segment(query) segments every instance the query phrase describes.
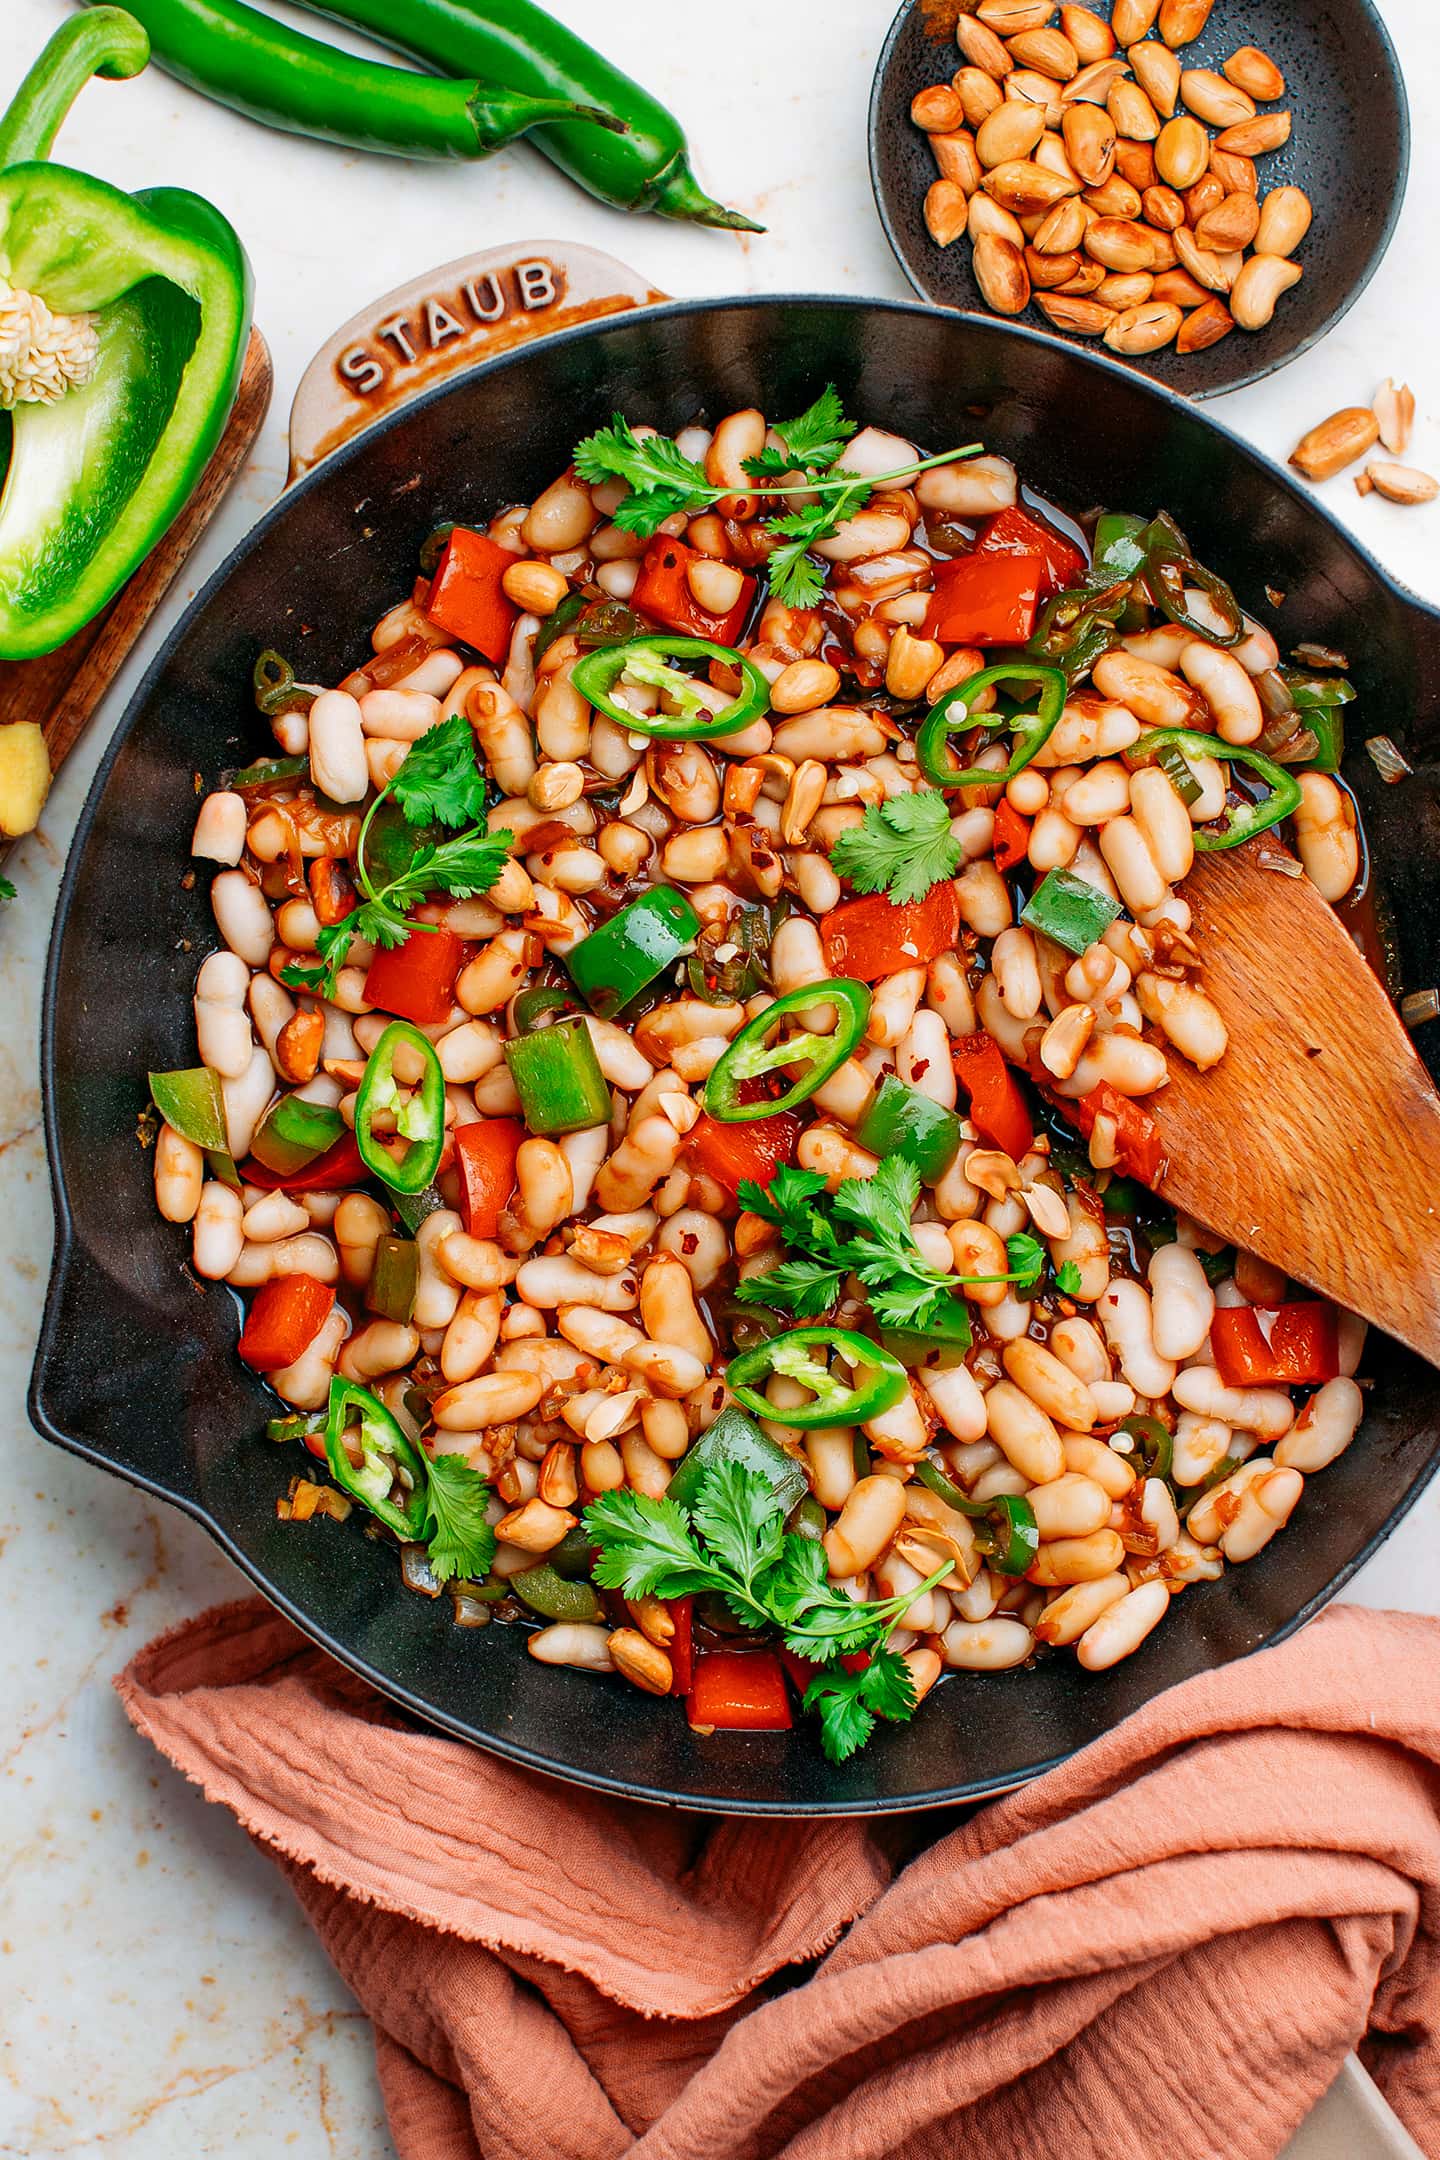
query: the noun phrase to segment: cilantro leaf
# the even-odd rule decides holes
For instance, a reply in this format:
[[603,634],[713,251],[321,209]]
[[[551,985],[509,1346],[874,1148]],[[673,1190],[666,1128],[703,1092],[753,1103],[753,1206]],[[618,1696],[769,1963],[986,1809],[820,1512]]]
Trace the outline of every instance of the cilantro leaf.
[[1082,1286],[1082,1274],[1079,1265],[1072,1259],[1062,1264],[1055,1276],[1055,1286],[1061,1294],[1072,1297],[1077,1296]]
[[13,883],[7,878],[0,876],[0,899],[5,901],[14,900],[17,896],[17,890]]
[[830,1310],[839,1297],[847,1270],[837,1265],[803,1258],[786,1260],[769,1270],[744,1279],[736,1287],[736,1296],[742,1302],[772,1306],[802,1320],[817,1319]]
[[810,1202],[827,1191],[828,1179],[823,1173],[806,1171],[789,1163],[778,1168],[768,1188],[762,1187],[754,1180],[742,1180],[736,1189],[741,1208],[785,1229],[790,1221],[803,1222]]
[[722,1460],[702,1479],[692,1510],[692,1523],[715,1561],[732,1573],[743,1587],[743,1595],[729,1593],[732,1609],[741,1621],[752,1625],[757,1611],[754,1587],[756,1578],[778,1561],[784,1541],[783,1517],[776,1491],[767,1478],[734,1460]]
[[811,560],[808,550],[829,535],[868,500],[873,484],[867,479],[837,471],[826,475],[826,479],[844,483],[835,494],[823,494],[818,502],[808,507],[767,521],[764,530],[779,542],[766,558],[765,569],[771,596],[794,608],[812,607],[823,591],[827,565]]
[[493,833],[480,830],[468,832],[419,853],[405,875],[404,883],[411,888],[411,898],[419,898],[431,890],[442,890],[459,899],[485,893],[495,884],[505,865],[514,836],[507,828]]
[[883,1244],[898,1244],[909,1238],[914,1208],[919,1197],[920,1179],[918,1168],[903,1155],[895,1154],[884,1159],[871,1179],[848,1178],[842,1181],[833,1198],[834,1215]]
[[654,1500],[628,1490],[607,1492],[587,1507],[583,1518],[588,1535],[601,1550],[592,1575],[600,1586],[615,1589],[630,1597],[650,1595],[677,1597],[724,1587],[693,1540],[685,1514],[673,1500]]
[[358,934],[358,919],[361,911],[356,909],[334,924],[322,926],[317,937],[316,948],[319,964],[315,966],[287,965],[281,972],[281,980],[290,987],[310,991],[327,1000],[333,999],[338,985],[338,976],[347,956],[351,940]]
[[1020,1290],[1032,1288],[1039,1280],[1045,1265],[1045,1249],[1038,1239],[1027,1233],[1018,1233],[1007,1239],[1006,1244],[1011,1273],[1010,1278]]
[[758,479],[783,479],[789,470],[816,471],[833,466],[847,440],[856,433],[856,424],[845,417],[843,406],[834,385],[829,383],[808,408],[794,420],[774,424],[774,431],[780,438],[784,448],[766,447],[756,457],[744,460],[744,470]]
[[610,426],[597,431],[577,445],[573,461],[577,476],[589,486],[617,478],[627,482],[632,493],[619,504],[613,521],[623,529],[645,536],[655,533],[667,517],[681,512],[690,516],[712,505],[726,491],[710,482],[701,466],[684,455],[672,438],[661,435],[638,437],[622,413],[615,412]]
[[842,1762],[861,1747],[872,1734],[877,1716],[896,1721],[908,1721],[917,1706],[912,1680],[902,1657],[890,1650],[877,1651],[865,1668],[852,1673],[841,1667],[830,1668],[815,1676],[806,1691],[802,1706],[820,1712],[822,1746],[831,1762]]
[[429,1463],[425,1499],[425,1523],[429,1557],[434,1574],[442,1582],[455,1577],[479,1579],[488,1573],[496,1548],[496,1534],[485,1518],[491,1494],[490,1487],[461,1455],[449,1454],[436,1457]]
[[484,818],[486,785],[476,760],[474,734],[463,715],[456,714],[417,738],[390,782],[390,791],[408,823],[421,825],[434,821],[454,828],[475,823]]
[[951,812],[944,796],[936,790],[925,789],[866,806],[861,823],[841,833],[830,852],[831,866],[861,894],[885,892],[896,906],[920,900],[934,886],[953,877],[963,861],[964,848],[951,829]]

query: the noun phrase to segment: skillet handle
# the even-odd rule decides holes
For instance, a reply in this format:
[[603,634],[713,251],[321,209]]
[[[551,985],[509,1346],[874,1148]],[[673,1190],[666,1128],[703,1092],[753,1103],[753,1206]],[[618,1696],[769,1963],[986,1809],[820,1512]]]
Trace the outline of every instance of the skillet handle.
[[298,387],[291,412],[289,483],[409,399],[436,387],[452,375],[547,334],[669,298],[641,275],[607,254],[574,242],[540,241],[487,250],[430,270],[373,302],[338,330],[310,363]]

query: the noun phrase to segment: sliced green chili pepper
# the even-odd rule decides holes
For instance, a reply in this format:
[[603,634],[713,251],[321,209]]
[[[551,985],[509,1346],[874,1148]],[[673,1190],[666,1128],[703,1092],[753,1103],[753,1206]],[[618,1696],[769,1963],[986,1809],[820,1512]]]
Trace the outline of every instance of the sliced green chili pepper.
[[1278,671],[1296,706],[1308,711],[1313,708],[1339,706],[1354,701],[1357,693],[1353,684],[1344,675],[1285,666]]
[[306,1167],[341,1139],[346,1127],[339,1111],[331,1106],[306,1100],[293,1093],[281,1097],[264,1119],[252,1138],[250,1153],[262,1165],[281,1176],[290,1176]]
[[1061,667],[1072,683],[1085,675],[1100,656],[1120,642],[1116,625],[1129,600],[1131,588],[1129,580],[1101,588],[1086,587],[1059,593],[1044,605],[1037,627],[1024,650],[1037,659]]
[[[871,1006],[871,990],[850,978],[838,978],[783,995],[748,1023],[735,1035],[708,1078],[703,1099],[706,1112],[720,1122],[742,1122],[773,1116],[792,1109],[809,1098],[842,1065],[862,1039]],[[834,1024],[828,1033],[814,1034],[802,1029],[774,1044],[766,1040],[785,1018],[828,1006],[834,1009]],[[783,1094],[771,1100],[747,1100],[745,1084],[778,1070],[799,1065],[804,1069]]]
[[1117,1429],[1135,1442],[1129,1460],[1139,1467],[1139,1474],[1165,1479],[1170,1475],[1173,1453],[1173,1442],[1171,1434],[1159,1419],[1148,1415],[1132,1415],[1122,1421]]
[[[805,1469],[740,1410],[728,1405],[711,1426],[693,1443],[672,1476],[665,1496],[687,1511],[693,1506],[705,1474],[720,1463],[732,1462],[768,1480],[787,1514],[808,1494],[809,1487]],[[773,1416],[767,1404],[764,1415]]]
[[607,1123],[611,1115],[611,1099],[585,1019],[579,1015],[519,1036],[504,1045],[504,1056],[521,1103],[522,1115],[531,1134],[553,1137]]
[[1143,541],[1147,520],[1135,514],[1105,512],[1097,520],[1092,547],[1091,578],[1098,585],[1121,579],[1132,579],[1140,574],[1146,564]]
[[512,1009],[515,1028],[518,1034],[527,1034],[535,1030],[547,1014],[557,1016],[562,1013],[579,1013],[579,1003],[572,992],[558,984],[541,984],[526,989],[515,998]]
[[532,660],[536,666],[553,643],[572,628],[588,605],[582,592],[572,590],[565,595],[551,613],[542,619],[534,642]]
[[[443,1151],[445,1136],[445,1081],[438,1057],[428,1038],[414,1025],[397,1019],[386,1028],[370,1054],[355,1104],[355,1138],[362,1160],[375,1176],[397,1193],[418,1194],[433,1183]],[[408,1098],[403,1098],[393,1075],[394,1060],[402,1047],[412,1050],[422,1061],[422,1078]],[[397,1159],[372,1129],[377,1112],[393,1109],[397,1132],[408,1144],[403,1155]]]
[[1152,730],[1138,739],[1123,755],[1133,769],[1169,744],[1189,756],[1243,763],[1255,770],[1272,791],[1261,804],[1244,803],[1227,811],[1225,823],[1219,833],[1197,828],[1193,835],[1196,851],[1219,851],[1238,846],[1292,815],[1303,799],[1299,781],[1276,762],[1251,747],[1226,743],[1205,732],[1179,729]]
[[[324,1437],[329,1471],[342,1490],[359,1500],[384,1525],[407,1542],[424,1539],[427,1472],[423,1456],[385,1404],[367,1388],[336,1376],[331,1381]],[[363,1463],[353,1467],[344,1444],[345,1429],[357,1421]],[[402,1504],[389,1497],[400,1473],[401,1484],[408,1482],[408,1497]]]
[[318,693],[297,684],[294,669],[284,656],[272,649],[266,649],[257,658],[252,673],[255,704],[260,714],[272,719],[291,711],[307,711]]
[[702,925],[688,897],[668,886],[654,886],[622,908],[604,924],[573,947],[565,957],[572,978],[594,1013],[608,1019],[648,986],[693,945]]
[[1158,753],[1157,762],[1188,809],[1200,798],[1204,790],[1193,769],[1177,746],[1167,743]]
[[[1171,621],[1203,638],[1208,643],[1229,647],[1240,643],[1245,633],[1243,613],[1230,587],[1196,560],[1183,533],[1167,512],[1161,512],[1144,530],[1140,540],[1144,550],[1143,580],[1155,606]],[[1227,624],[1221,632],[1189,614],[1184,597],[1187,585],[1201,590],[1215,605]]]
[[958,1154],[963,1126],[956,1114],[893,1075],[886,1076],[855,1132],[860,1145],[882,1159],[896,1153],[912,1163],[925,1183],[937,1183]]
[[407,1233],[413,1237],[425,1219],[444,1205],[443,1197],[436,1186],[432,1184],[413,1194],[391,1188],[389,1196],[392,1208]]
[[418,1282],[418,1248],[413,1238],[382,1234],[376,1245],[372,1270],[365,1294],[365,1308],[378,1316],[405,1326],[411,1321]]
[[1026,926],[1043,933],[1077,957],[1098,940],[1120,913],[1120,904],[1086,880],[1058,867],[1049,871],[1023,908],[1021,919]]
[[594,1588],[588,1581],[562,1577],[549,1563],[541,1563],[508,1578],[508,1587],[539,1616],[554,1622],[596,1622],[602,1617],[602,1607]]
[[[867,1338],[842,1328],[799,1328],[732,1359],[726,1369],[726,1382],[738,1401],[755,1414],[803,1430],[862,1424],[896,1405],[909,1387],[905,1369],[889,1351]],[[773,1408],[758,1387],[772,1372],[796,1379],[815,1394],[812,1404],[782,1411]],[[824,1362],[809,1355],[811,1347],[836,1350],[854,1373],[866,1373],[864,1381],[840,1380]]]
[[95,617],[161,539],[190,496],[223,432],[238,388],[250,332],[250,273],[238,237],[220,212],[198,196],[165,187],[130,196],[90,176],[44,162],[70,103],[93,73],[131,77],[147,64],[145,32],[127,11],[108,6],[60,25],[0,120],[0,246],[9,321],[5,388],[0,394],[9,453],[0,508],[0,658],[22,659],[50,652]]
[[[767,982],[765,963],[780,912],[763,907],[744,907],[721,923],[704,926],[685,965],[690,991],[704,1002],[715,1004],[742,1001],[757,993]],[[721,946],[734,948],[723,963],[713,957]]]
[[[1029,765],[1056,727],[1063,713],[1068,686],[1063,669],[1034,661],[1012,661],[985,668],[941,697],[930,711],[916,738],[917,761],[925,775],[938,789],[949,790],[972,786],[1003,786]],[[948,737],[984,724],[987,716],[972,714],[973,699],[986,687],[1008,681],[1040,685],[1040,699],[1035,712],[1022,712],[1013,717],[1014,745],[1009,765],[997,772],[976,766],[957,770],[948,763]]]
[[985,1529],[976,1533],[977,1546],[986,1556],[988,1565],[1000,1574],[1023,1575],[1033,1561],[1039,1546],[1038,1528],[1031,1503],[1022,1496],[1003,1494],[983,1502],[972,1500],[947,1474],[933,1457],[926,1455],[915,1466],[915,1477],[942,1501],[971,1520],[985,1523]]
[[228,1139],[222,1094],[218,1075],[206,1067],[148,1074],[151,1096],[162,1118],[175,1132],[206,1151],[228,1152]]
[[323,1410],[274,1418],[268,1421],[265,1429],[267,1439],[277,1443],[301,1441],[325,1430],[328,1417]]
[[309,760],[305,755],[261,760],[234,773],[225,783],[228,789],[238,792],[254,790],[287,782],[299,782],[309,777]]
[[[769,701],[769,682],[755,663],[736,650],[700,638],[650,634],[587,654],[572,667],[570,681],[589,703],[625,730],[661,739],[700,740],[733,734],[764,713]],[[706,659],[740,672],[745,686],[737,700],[717,715],[716,692],[705,681],[667,663],[675,659]],[[621,677],[668,692],[678,712],[638,715],[609,695]]]

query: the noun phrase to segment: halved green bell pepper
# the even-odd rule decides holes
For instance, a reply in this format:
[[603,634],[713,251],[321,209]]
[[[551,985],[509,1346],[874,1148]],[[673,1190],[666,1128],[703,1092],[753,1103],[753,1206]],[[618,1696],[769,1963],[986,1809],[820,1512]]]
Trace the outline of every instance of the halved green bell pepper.
[[92,74],[134,75],[149,58],[146,34],[122,9],[103,7],[61,25],[0,122],[0,297],[29,321],[30,341],[0,363],[0,409],[9,409],[0,458],[8,457],[0,506],[0,658],[21,659],[51,651],[100,612],[160,539],[188,499],[219,440],[239,386],[252,313],[249,267],[236,234],[220,213],[197,195],[159,188],[131,197],[95,178],[43,162],[73,97]]

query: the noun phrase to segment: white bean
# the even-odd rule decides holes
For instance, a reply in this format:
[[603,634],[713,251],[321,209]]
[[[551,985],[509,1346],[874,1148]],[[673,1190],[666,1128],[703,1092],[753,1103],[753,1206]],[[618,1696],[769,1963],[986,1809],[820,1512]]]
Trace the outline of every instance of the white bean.
[[163,1122],[155,1142],[154,1179],[157,1208],[164,1219],[173,1223],[185,1223],[194,1220],[200,1205],[204,1183],[205,1160],[202,1149]]
[[941,1648],[945,1663],[956,1670],[991,1671],[1009,1669],[1024,1663],[1031,1653],[1032,1631],[1021,1621],[1009,1616],[999,1615],[977,1622],[953,1621],[941,1637]]
[[250,969],[237,953],[228,950],[211,953],[201,966],[196,982],[193,1005],[200,1062],[224,1078],[236,1079],[248,1070],[254,1045],[245,1001],[250,987]]
[[252,968],[264,968],[275,940],[275,929],[270,910],[260,889],[241,870],[225,870],[216,876],[211,886],[210,897],[217,927],[227,946]]
[[309,711],[309,750],[312,775],[317,786],[334,801],[342,803],[362,801],[370,786],[360,703],[347,692],[327,689],[316,698]]
[[1170,1391],[1177,1376],[1174,1362],[1161,1356],[1154,1343],[1151,1299],[1138,1283],[1119,1277],[1109,1284],[1097,1303],[1097,1313],[1109,1344],[1127,1381],[1139,1394],[1158,1401]]
[[[1295,1408],[1288,1394],[1280,1389],[1228,1387],[1211,1366],[1191,1366],[1174,1375],[1173,1394],[1182,1407],[1206,1417],[1219,1419],[1233,1427],[1255,1432],[1264,1443],[1278,1439],[1289,1430],[1295,1419]],[[1164,1391],[1141,1388],[1140,1392],[1154,1394]]]
[[238,1259],[244,1244],[243,1203],[239,1191],[217,1180],[203,1183],[193,1218],[192,1263],[197,1274],[208,1280],[222,1280],[228,1275]]
[[1132,1653],[1159,1622],[1168,1608],[1170,1592],[1166,1584],[1158,1580],[1143,1584],[1109,1605],[1102,1614],[1079,1638],[1076,1653],[1079,1662],[1091,1671],[1104,1670]]
[[228,1151],[237,1163],[248,1154],[254,1133],[275,1091],[275,1073],[266,1049],[258,1044],[253,1047],[246,1071],[237,1078],[221,1078],[221,1090],[226,1126]]
[[[605,1673],[614,1670],[609,1648],[609,1634],[606,1628],[598,1624],[562,1621],[529,1634],[526,1643],[528,1654],[547,1665],[568,1666],[587,1671]],[[525,1565],[533,1565],[533,1556],[526,1554]]]
[[1352,1379],[1342,1376],[1327,1381],[1303,1407],[1290,1430],[1274,1449],[1274,1460],[1279,1466],[1309,1473],[1325,1468],[1347,1449],[1363,1417],[1364,1401],[1360,1390]]
[[1293,816],[1298,849],[1307,876],[1325,898],[1334,904],[1349,892],[1359,873],[1359,845],[1353,801],[1327,774],[1305,772],[1298,776],[1302,799]]
[[1178,1363],[1194,1355],[1207,1339],[1215,1307],[1215,1295],[1195,1252],[1177,1242],[1156,1247],[1147,1270],[1151,1287],[1151,1323],[1154,1346],[1160,1356]]
[[1246,670],[1230,651],[1210,646],[1200,639],[1191,639],[1180,654],[1180,667],[1187,680],[1201,691],[1215,716],[1217,731],[1222,740],[1236,744],[1252,743],[1263,731],[1264,717],[1257,692]]
[[949,1031],[939,1013],[927,1008],[916,1012],[896,1051],[897,1074],[904,1082],[944,1108],[954,1109],[957,1099],[957,1082],[950,1050]]
[[248,814],[244,798],[234,791],[221,790],[209,794],[202,803],[193,832],[190,853],[195,857],[233,866],[239,863],[245,848]]

